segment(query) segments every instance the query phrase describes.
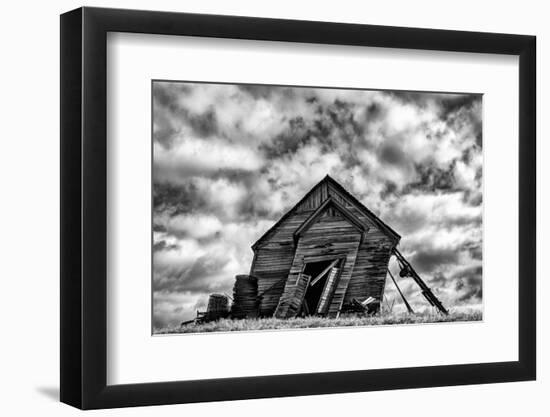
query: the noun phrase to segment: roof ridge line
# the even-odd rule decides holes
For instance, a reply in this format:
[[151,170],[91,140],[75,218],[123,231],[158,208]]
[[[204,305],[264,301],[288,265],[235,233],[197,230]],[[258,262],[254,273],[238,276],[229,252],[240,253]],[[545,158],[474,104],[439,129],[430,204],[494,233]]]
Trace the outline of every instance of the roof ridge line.
[[[298,206],[306,200],[315,189],[325,182],[329,182],[335,185],[338,189],[342,191],[345,196],[351,199],[351,201],[355,203],[365,210],[375,223],[395,238],[396,238],[397,242],[402,238],[399,234],[383,221],[373,212],[369,209],[360,201],[337,181],[327,173],[320,181],[316,184],[295,204],[286,212],[282,215],[280,219],[276,222],[251,246],[253,250],[258,246],[260,242],[268,236],[270,232],[283,222]],[[327,197],[332,199],[332,196]]]

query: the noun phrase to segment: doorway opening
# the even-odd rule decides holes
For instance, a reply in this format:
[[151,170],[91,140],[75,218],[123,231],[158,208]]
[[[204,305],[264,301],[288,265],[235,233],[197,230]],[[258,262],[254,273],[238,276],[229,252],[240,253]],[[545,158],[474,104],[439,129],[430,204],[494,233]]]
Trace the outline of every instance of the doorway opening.
[[302,305],[302,316],[321,314],[328,304],[328,297],[334,284],[340,261],[339,259],[332,259],[323,261],[306,263],[302,273],[311,277],[307,288],[305,294]]

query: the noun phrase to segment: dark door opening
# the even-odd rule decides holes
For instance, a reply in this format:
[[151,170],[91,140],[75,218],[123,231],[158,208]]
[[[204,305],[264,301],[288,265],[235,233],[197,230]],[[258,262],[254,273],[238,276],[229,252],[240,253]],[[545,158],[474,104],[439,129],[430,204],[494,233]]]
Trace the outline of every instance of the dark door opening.
[[[304,298],[302,305],[302,315],[313,315],[317,314],[320,301],[327,283],[327,280],[333,267],[338,267],[339,260],[331,260],[307,263],[306,264],[302,274],[311,276]],[[318,276],[323,273],[323,276]]]

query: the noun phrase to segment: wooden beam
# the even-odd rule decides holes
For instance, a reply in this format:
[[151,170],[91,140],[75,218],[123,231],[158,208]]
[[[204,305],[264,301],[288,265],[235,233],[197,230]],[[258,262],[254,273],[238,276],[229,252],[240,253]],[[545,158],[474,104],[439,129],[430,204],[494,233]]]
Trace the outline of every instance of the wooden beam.
[[306,300],[304,297],[304,300],[302,302],[302,309],[305,315],[308,316],[310,315],[309,308]]
[[440,301],[426,284],[417,273],[412,266],[396,248],[394,248],[393,253],[396,257],[400,266],[404,272],[404,276],[410,276],[415,281],[422,291],[422,294],[431,305],[436,307],[442,314],[448,315],[448,312]]
[[363,306],[367,306],[368,305],[377,300],[374,297],[370,296],[369,297],[361,302],[360,302]]
[[320,300],[317,307],[317,313],[321,314],[325,314],[325,308],[328,304],[328,299],[333,291],[333,286],[336,279],[339,273],[339,268],[333,267],[329,275],[321,296]]
[[311,281],[310,286],[314,286],[328,271],[334,267],[339,260],[340,259],[336,259]]
[[407,308],[407,309],[410,314],[414,314],[414,312],[401,291],[389,268],[388,267],[388,272],[402,299]]

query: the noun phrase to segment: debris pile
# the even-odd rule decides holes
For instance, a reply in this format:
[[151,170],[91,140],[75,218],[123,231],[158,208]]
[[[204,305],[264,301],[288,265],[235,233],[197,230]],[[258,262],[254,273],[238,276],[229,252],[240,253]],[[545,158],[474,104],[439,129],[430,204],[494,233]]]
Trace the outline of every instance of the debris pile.
[[348,307],[348,311],[356,313],[372,315],[378,313],[380,305],[379,301],[373,297],[370,296],[365,299],[361,301],[355,298],[352,301],[352,305]]

